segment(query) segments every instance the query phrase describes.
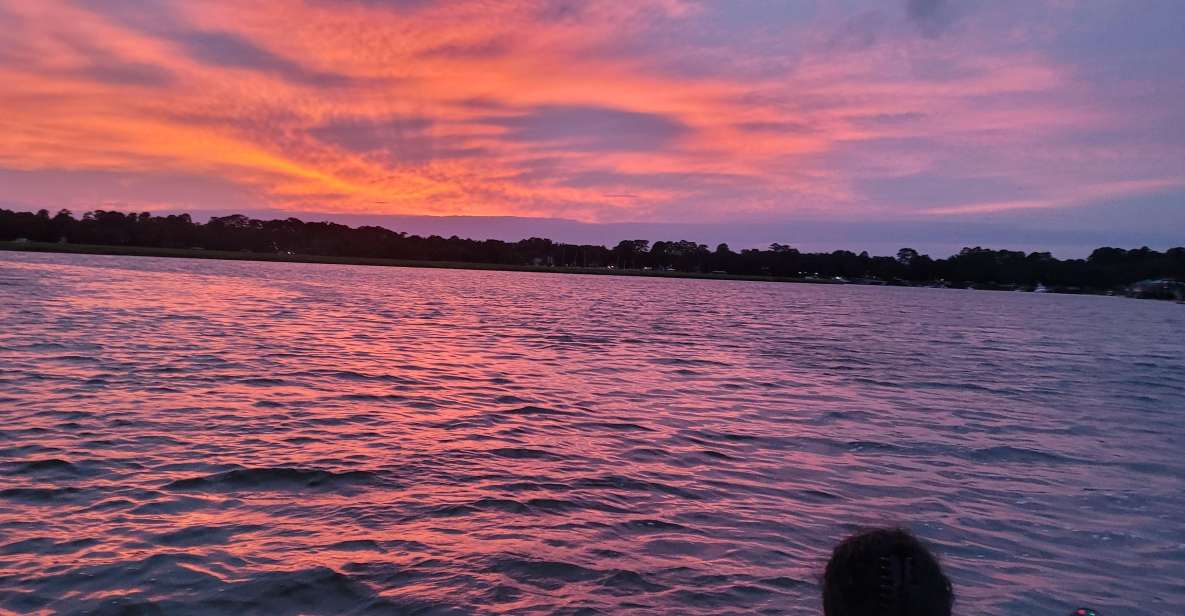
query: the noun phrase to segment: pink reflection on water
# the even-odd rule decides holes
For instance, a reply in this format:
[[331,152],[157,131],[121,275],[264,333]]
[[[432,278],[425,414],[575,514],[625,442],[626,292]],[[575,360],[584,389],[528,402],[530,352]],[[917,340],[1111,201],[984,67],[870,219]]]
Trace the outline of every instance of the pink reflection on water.
[[[42,257],[1,261],[5,296],[0,344],[1,463],[8,482],[0,493],[0,581],[5,609],[100,610],[154,603],[191,606],[194,611],[339,612],[364,606],[546,613],[564,608],[717,614],[732,609],[795,613],[817,609],[814,581],[833,542],[859,524],[907,522],[944,548],[964,605],[989,611],[1025,592],[1086,597],[1104,579],[1121,590],[1150,562],[1172,571],[1171,555],[1094,566],[1096,539],[1144,556],[1171,541],[1162,521],[1180,509],[1182,467],[1172,443],[1180,428],[1160,412],[1185,386],[1175,371],[1185,352],[1167,335],[1184,318],[1159,306],[1124,302],[1124,318],[1111,320],[1106,298],[1041,298],[920,291],[212,262]],[[1119,380],[1145,377],[1151,360],[1162,386],[1124,390]],[[1170,580],[1144,575],[1159,597],[1176,598]],[[1115,340],[1084,333],[1105,319]]]

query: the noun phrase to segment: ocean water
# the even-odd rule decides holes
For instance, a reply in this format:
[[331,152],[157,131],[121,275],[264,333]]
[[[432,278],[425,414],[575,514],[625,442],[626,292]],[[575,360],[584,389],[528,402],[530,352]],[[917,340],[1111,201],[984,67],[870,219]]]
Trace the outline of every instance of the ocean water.
[[818,578],[833,543],[862,526],[907,525],[936,548],[956,585],[958,614],[1063,614],[1082,604],[1123,616],[1181,614],[1185,606],[1185,305],[1124,299],[1012,293],[89,256],[0,254],[0,612],[83,614],[819,614]]

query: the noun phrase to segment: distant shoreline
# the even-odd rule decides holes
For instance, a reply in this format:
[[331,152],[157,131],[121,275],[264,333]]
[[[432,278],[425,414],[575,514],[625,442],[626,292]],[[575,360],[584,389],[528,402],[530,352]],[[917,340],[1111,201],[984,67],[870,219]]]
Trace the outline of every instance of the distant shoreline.
[[0,249],[42,252],[333,264],[719,280],[964,289],[1073,294],[1124,295],[1141,298],[1185,301],[1185,245],[1159,252],[1146,247],[1131,250],[1100,246],[1086,259],[1057,260],[1049,253],[966,247],[950,257],[935,258],[904,246],[893,256],[872,256],[866,251],[837,250],[827,253],[804,253],[787,244],[773,243],[766,249],[746,248],[736,252],[723,242],[713,250],[698,242],[626,239],[613,246],[558,243],[546,238],[532,237],[513,242],[437,236],[422,237],[375,226],[351,227],[327,221],[258,220],[237,214],[195,223],[189,214],[154,216],[147,212],[89,211],[76,219],[70,210],[17,212],[0,208],[0,245]]
[[815,284],[853,284],[847,282],[816,278],[799,278],[653,270],[519,265],[468,262],[438,261],[269,253],[154,247],[0,241],[0,251],[20,252],[132,256],[221,260],[397,267],[570,274],[612,276],[723,280]]
[[[588,275],[785,283],[956,289],[1017,292],[1026,290],[1001,285],[953,286],[930,283],[905,283],[898,281],[877,281],[799,277],[788,277],[634,269],[502,264],[471,262],[418,260],[269,253],[238,251],[152,247],[33,242],[0,241],[0,251],[17,252],[204,259],[215,260],[395,267]],[[1100,289],[1077,289],[1072,291],[1048,289],[1047,293],[1104,296],[1117,295]]]

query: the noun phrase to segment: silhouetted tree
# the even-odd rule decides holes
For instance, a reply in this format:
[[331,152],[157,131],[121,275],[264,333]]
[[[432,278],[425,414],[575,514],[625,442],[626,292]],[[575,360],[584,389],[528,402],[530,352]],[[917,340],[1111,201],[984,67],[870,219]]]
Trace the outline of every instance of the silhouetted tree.
[[329,222],[305,222],[296,218],[262,221],[239,214],[212,218],[206,223],[195,223],[188,214],[158,216],[93,209],[76,219],[70,210],[22,212],[0,209],[0,240],[27,239],[32,241],[260,252],[267,253],[445,261],[516,265],[671,269],[686,272],[723,272],[744,275],[843,277],[905,283],[940,282],[957,286],[1030,286],[1040,283],[1064,289],[1116,289],[1143,280],[1163,278],[1185,281],[1185,247],[1173,248],[1163,253],[1144,247],[1130,250],[1111,247],[1096,248],[1087,259],[1056,260],[1049,252],[1022,252],[969,246],[947,259],[934,259],[911,248],[902,248],[892,257],[840,250],[829,253],[803,253],[788,244],[774,243],[767,250],[747,249],[735,253],[727,244],[719,244],[714,251],[693,241],[624,240],[611,249],[602,246],[566,244],[535,237],[516,242],[416,236],[375,226],[352,227]]
[[612,251],[617,260],[617,266],[621,268],[629,268],[638,267],[643,257],[648,254],[649,240],[622,240]]

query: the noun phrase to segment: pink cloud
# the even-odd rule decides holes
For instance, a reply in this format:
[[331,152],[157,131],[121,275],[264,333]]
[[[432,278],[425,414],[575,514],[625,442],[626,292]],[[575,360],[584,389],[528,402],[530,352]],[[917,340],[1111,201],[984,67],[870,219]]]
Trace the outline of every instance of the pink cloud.
[[[1080,137],[1125,124],[1128,109],[1109,104],[1079,68],[1050,51],[1045,38],[994,13],[974,14],[916,2],[911,13],[891,14],[877,4],[851,15],[824,11],[818,16],[752,16],[751,23],[708,3],[674,0],[631,2],[325,2],[157,3],[147,7],[48,0],[32,3],[0,0],[0,20],[20,24],[0,47],[0,168],[68,175],[83,183],[89,172],[208,178],[212,186],[231,183],[266,207],[355,213],[564,216],[588,221],[766,219],[955,216],[1033,208],[1070,208],[1103,195],[1125,197],[1174,186],[1174,169],[1151,162],[1183,153],[1182,137],[1156,144],[1082,143]],[[953,189],[922,205],[868,189],[892,180],[928,175],[1006,180],[1016,194],[982,201]]]

